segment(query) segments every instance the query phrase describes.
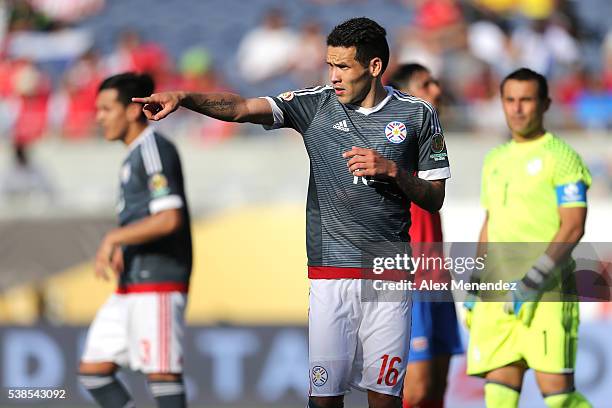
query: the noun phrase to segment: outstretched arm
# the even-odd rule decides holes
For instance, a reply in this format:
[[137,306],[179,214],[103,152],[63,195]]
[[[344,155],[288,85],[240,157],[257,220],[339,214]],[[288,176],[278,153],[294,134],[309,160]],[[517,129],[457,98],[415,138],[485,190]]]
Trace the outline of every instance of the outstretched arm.
[[150,97],[132,98],[133,102],[144,104],[144,112],[148,119],[156,121],[164,118],[182,106],[188,109],[219,120],[231,122],[247,122],[265,125],[272,125],[274,121],[272,110],[269,102],[262,98],[244,98],[240,95],[229,93],[191,93],[178,91],[152,94]]

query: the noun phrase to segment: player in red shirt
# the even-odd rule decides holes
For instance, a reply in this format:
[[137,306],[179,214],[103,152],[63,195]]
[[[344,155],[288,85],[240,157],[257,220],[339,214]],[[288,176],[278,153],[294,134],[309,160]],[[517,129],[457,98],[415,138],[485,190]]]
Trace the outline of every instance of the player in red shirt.
[[[413,301],[412,324],[408,365],[403,388],[403,408],[443,408],[449,364],[451,355],[463,353],[454,302],[434,302],[430,299],[425,301]],[[393,87],[428,102],[438,109],[441,95],[441,88],[428,69],[419,64],[413,63],[400,66],[391,79]],[[410,210],[412,221],[409,232],[414,253],[426,252],[429,257],[436,253],[442,254],[441,243],[443,239],[440,214],[436,212],[430,213],[412,202]],[[440,274],[427,277],[435,281],[445,278]],[[425,277],[423,272],[417,275],[417,281]]]

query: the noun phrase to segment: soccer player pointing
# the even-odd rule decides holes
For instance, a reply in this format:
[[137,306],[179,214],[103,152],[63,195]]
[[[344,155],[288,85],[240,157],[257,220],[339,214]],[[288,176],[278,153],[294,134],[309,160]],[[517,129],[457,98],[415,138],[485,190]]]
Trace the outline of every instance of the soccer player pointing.
[[436,112],[428,103],[382,85],[381,78],[388,64],[389,52],[385,30],[375,22],[366,18],[354,18],[334,28],[327,38],[327,61],[331,86],[321,86],[285,93],[278,96],[246,99],[237,95],[225,93],[200,94],[179,92],[161,93],[133,100],[145,104],[145,114],[152,120],[162,119],[181,106],[221,120],[261,124],[268,128],[291,127],[302,135],[310,160],[310,178],[306,210],[308,269],[310,281],[309,346],[310,381],[309,407],[343,407],[343,396],[353,388],[367,390],[369,406],[373,408],[401,407],[400,397],[407,359],[410,330],[410,297],[402,292],[397,300],[361,302],[362,256],[372,242],[409,242],[408,229],[410,224],[409,203],[413,201],[429,211],[437,211],[443,203],[445,182],[450,173],[442,131]]
[[[382,84],[381,78],[388,64],[389,52],[383,28],[367,18],[356,18],[346,22],[328,36],[327,62],[329,69],[329,77],[338,101],[357,110],[361,108],[365,115],[389,96],[388,91]],[[278,125],[278,111],[274,111],[275,106],[262,98],[252,98],[246,99],[238,95],[227,93],[207,93],[165,92],[152,95],[146,98],[133,98],[134,102],[146,103],[144,111],[147,118],[154,121],[161,120],[181,106],[220,120],[242,123],[246,122],[268,126]],[[387,160],[378,153],[370,149],[353,147],[342,156],[351,159],[348,163],[349,169],[355,176],[381,176],[397,179],[397,184],[406,193],[411,201],[430,211],[436,211],[441,208],[444,198],[444,179],[430,181],[409,176],[406,171],[398,171],[396,164]],[[279,97],[285,100],[294,96],[295,91]],[[378,31],[364,25],[371,23],[376,24]],[[437,114],[432,113],[431,121],[438,121]],[[363,24],[363,32],[358,32]]]
[[[489,254],[501,245],[507,248],[511,245],[491,243],[514,243],[529,263],[520,268],[516,268],[516,253],[493,267],[504,269],[504,274],[512,273],[518,289],[508,294],[508,302],[467,302],[471,324],[468,354],[468,374],[486,377],[485,393],[486,405],[491,408],[517,408],[524,372],[531,367],[547,406],[553,408],[587,408],[592,406],[574,387],[574,375],[579,317],[578,303],[566,301],[539,301],[548,289],[562,290],[559,282],[567,278],[570,282],[575,265],[570,256],[571,251],[583,235],[587,209],[586,191],[591,182],[590,174],[580,157],[569,145],[544,129],[543,118],[550,105],[546,78],[524,67],[508,75],[501,84],[502,105],[513,140],[492,150],[486,157],[482,172],[482,202],[487,212],[480,236],[480,243],[488,243]],[[530,254],[534,248],[540,252]]]

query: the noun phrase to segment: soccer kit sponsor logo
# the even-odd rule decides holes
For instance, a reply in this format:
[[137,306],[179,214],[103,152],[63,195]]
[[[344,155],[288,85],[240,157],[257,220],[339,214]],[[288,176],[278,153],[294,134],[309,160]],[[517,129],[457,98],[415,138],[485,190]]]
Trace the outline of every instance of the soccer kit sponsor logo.
[[543,167],[543,163],[541,158],[535,158],[527,163],[526,170],[527,168],[527,173],[532,176],[537,174],[541,171]]
[[349,130],[346,119],[341,121],[333,125],[332,127],[337,130],[340,130],[344,132],[349,132]]

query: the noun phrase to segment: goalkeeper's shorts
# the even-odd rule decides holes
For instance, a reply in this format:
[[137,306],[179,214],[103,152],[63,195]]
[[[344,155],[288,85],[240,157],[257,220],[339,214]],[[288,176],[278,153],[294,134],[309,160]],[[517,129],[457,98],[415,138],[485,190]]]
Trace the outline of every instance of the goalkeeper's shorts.
[[492,370],[520,361],[525,361],[528,366],[537,371],[552,373],[573,373],[575,367],[579,318],[579,306],[577,302],[539,302],[530,326],[526,326],[515,315],[504,313],[503,302],[477,302],[473,310],[467,358],[467,374],[482,376]]

